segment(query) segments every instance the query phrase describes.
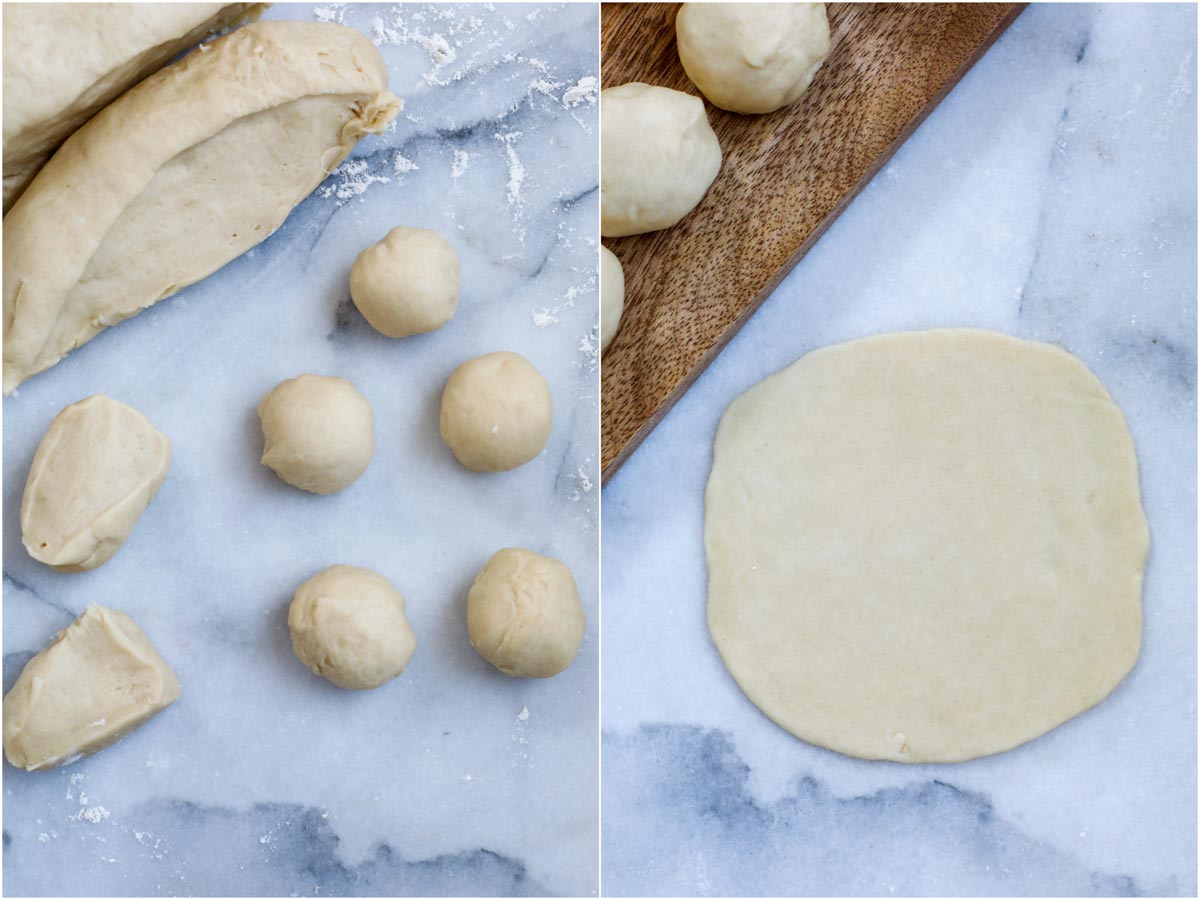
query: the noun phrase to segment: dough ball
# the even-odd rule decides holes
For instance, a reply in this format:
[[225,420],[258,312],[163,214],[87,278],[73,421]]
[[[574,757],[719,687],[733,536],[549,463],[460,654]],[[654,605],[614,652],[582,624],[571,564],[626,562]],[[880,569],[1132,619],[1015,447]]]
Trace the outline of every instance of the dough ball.
[[350,291],[353,302],[372,327],[390,337],[396,338],[433,331],[454,317],[457,308],[460,283],[460,265],[458,257],[445,239],[432,230],[403,227],[392,228],[383,240],[362,251],[351,268]]
[[583,637],[586,619],[570,569],[559,561],[522,548],[506,548],[496,553],[477,576],[468,594],[468,627],[471,643],[479,654],[503,673],[515,677],[551,677],[566,669],[576,656]]
[[295,654],[312,672],[325,678],[342,688],[359,690],[376,688],[401,674],[415,651],[416,639],[404,611],[404,598],[387,579],[370,569],[336,564],[304,582],[297,590],[289,610],[288,622]]
[[794,103],[808,87],[830,50],[830,34],[824,3],[684,3],[676,18],[676,32],[680,59],[688,76],[714,105],[740,114],[768,113]]
[[606,349],[617,333],[624,307],[625,283],[623,269],[619,260],[611,251],[601,245],[600,251],[601,261],[600,265],[601,281],[601,317],[600,334],[602,351]]
[[349,381],[339,377],[306,374],[280,383],[260,403],[258,409],[265,441],[262,463],[274,470],[281,479],[294,486],[317,494],[335,493],[350,485],[366,470],[374,454],[373,414],[370,404]]
[[458,367],[447,382],[443,393],[440,418],[440,431],[443,439],[464,466],[474,471],[508,471],[530,461],[541,452],[550,434],[553,408],[551,395],[544,377],[523,357],[513,352],[493,352],[471,360]]
[[661,230],[677,223],[700,203],[721,166],[721,149],[700,98],[674,90],[634,82],[601,92],[601,171],[601,233],[608,238]]

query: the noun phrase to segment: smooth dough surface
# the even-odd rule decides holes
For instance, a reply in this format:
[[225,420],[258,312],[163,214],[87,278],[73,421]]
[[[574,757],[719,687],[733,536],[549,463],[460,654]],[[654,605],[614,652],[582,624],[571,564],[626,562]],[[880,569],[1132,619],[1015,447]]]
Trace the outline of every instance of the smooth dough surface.
[[498,551],[478,574],[468,594],[467,622],[471,643],[478,653],[500,671],[513,677],[550,678],[565,670],[576,657],[584,634],[586,620],[574,578],[568,567],[558,560],[521,548],[507,548]]
[[372,327],[386,336],[397,338],[433,331],[448,322],[457,311],[460,283],[460,261],[450,244],[434,230],[396,226],[383,239],[362,251],[351,268],[350,289],[353,302]]
[[366,134],[381,132],[398,112],[400,102],[386,90],[387,69],[380,53],[367,37],[348,27],[316,22],[268,21],[245,26],[206,45],[124,93],[75,132],[49,160],[3,220],[3,384],[5,393],[110,327],[203,278],[267,238]]
[[31,771],[64,765],[114,744],[174,702],[181,695],[178,679],[136,623],[124,613],[91,604],[82,616],[56,636],[52,643],[28,661],[3,703],[4,753],[12,765]]
[[103,395],[96,395],[65,407],[52,422],[37,449],[27,479],[21,506],[22,541],[32,557],[60,571],[77,572],[93,569],[108,561],[121,547],[166,478],[173,450],[169,438],[157,430],[138,410]]
[[335,565],[308,579],[297,589],[289,609],[288,621],[294,653],[314,673],[345,689],[358,690],[373,689],[400,675],[411,660],[417,641],[406,617],[404,598],[386,578],[370,569],[345,565]]
[[913,762],[954,762],[999,752],[1029,741],[1103,700],[1133,667],[1140,649],[1142,574],[1148,547],[1133,440],[1120,410],[1087,366],[1061,349],[992,332],[965,329],[891,334],[816,350],[747,391],[731,404],[718,427],[706,497],[706,545],[709,573],[708,624],[714,641],[731,674],[752,701],[781,726],[809,742],[858,757]]
[[57,146],[92,116],[121,93],[209,35],[247,17],[257,17],[268,4],[171,3],[22,3],[3,4],[3,206],[5,213]]
[[680,60],[689,77],[711,103],[729,111],[748,114],[770,113],[795,102],[805,92],[830,50],[830,31],[824,3],[700,3],[684,3],[676,17],[676,33]]
[[623,268],[618,258],[602,244],[600,249],[601,301],[601,323],[600,327],[601,349],[606,350],[618,331],[624,307],[625,283]]
[[601,234],[606,237],[628,236],[674,226],[700,203],[719,171],[722,158],[720,145],[699,97],[671,89],[634,82],[604,90],[601,95]]
[[375,451],[373,411],[368,401],[350,381],[339,377],[306,374],[281,382],[264,397],[257,408],[265,438],[261,462],[270,468],[285,482],[306,491],[322,495],[340,492],[360,477],[370,464]]
[[442,438],[462,465],[473,471],[503,472],[533,460],[544,448],[552,428],[553,404],[548,384],[534,366],[520,354],[499,350],[465,362],[452,373],[443,391],[439,425]]

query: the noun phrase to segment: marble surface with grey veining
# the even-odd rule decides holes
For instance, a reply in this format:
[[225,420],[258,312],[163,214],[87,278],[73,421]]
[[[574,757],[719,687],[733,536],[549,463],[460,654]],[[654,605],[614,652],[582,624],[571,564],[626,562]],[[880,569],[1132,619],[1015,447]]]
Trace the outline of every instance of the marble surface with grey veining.
[[[1196,9],[1177,5],[1036,5],[1029,7],[847,210],[604,489],[603,892],[609,895],[1196,895],[1196,290]],[[1144,588],[1145,630],[1141,658],[1130,676],[1099,706],[1016,750],[965,764],[909,766],[859,761],[805,744],[773,724],[749,702],[723,667],[706,631],[702,500],[717,419],[733,397],[811,349],[871,334],[938,326],[985,327],[1060,345],[1087,362],[1124,410],[1135,438],[1152,543]]]
[[[3,875],[8,895],[590,895],[597,888],[598,670],[597,13],[593,4],[279,5],[267,17],[333,21],[363,30],[380,46],[405,109],[387,135],[367,138],[270,239],[211,277],[98,337],[3,402],[4,682],[7,690],[28,658],[92,601],[131,613],[177,672],[184,688],[179,703],[113,748],[62,769],[35,774],[4,767]],[[174,459],[166,482],[117,557],[91,574],[58,574],[30,559],[21,545],[18,508],[29,463],[46,426],[61,407],[98,391],[137,407],[174,440]],[[473,653],[465,628],[465,593],[474,575],[495,550],[514,544],[559,557],[573,569],[589,619],[583,648],[570,670],[546,681],[508,679]],[[298,583],[334,562],[371,566],[403,592],[419,646],[405,675],[373,692],[347,693],[310,674],[291,654],[286,607]],[[289,488],[258,462],[262,447],[255,405],[276,382],[309,370],[352,380],[375,407],[377,451],[364,477],[340,494],[321,498]],[[444,380],[464,359],[499,348],[522,352],[547,376],[555,404],[554,432],[539,459],[509,474],[477,475],[460,467],[438,436],[438,404]],[[463,289],[457,317],[433,334],[395,341],[374,333],[348,301],[348,272],[357,253],[398,224],[435,228],[461,257]]]

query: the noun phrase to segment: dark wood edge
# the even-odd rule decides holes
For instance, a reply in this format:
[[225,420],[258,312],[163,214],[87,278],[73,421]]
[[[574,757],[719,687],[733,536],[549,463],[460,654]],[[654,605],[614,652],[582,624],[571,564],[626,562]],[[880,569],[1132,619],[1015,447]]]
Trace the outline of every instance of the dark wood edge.
[[965,75],[1008,29],[1029,4],[1018,3],[999,21],[997,25],[910,122],[904,131],[878,156],[860,179],[838,202],[830,212],[777,270],[732,323],[667,397],[626,443],[602,472],[601,483],[604,487],[633,453],[772,293],[866,186],[878,173]]

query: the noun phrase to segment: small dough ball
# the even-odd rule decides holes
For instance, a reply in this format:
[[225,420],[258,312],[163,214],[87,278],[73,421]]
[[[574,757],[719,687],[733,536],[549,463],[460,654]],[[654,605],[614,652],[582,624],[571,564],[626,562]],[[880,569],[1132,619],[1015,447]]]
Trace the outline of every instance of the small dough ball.
[[601,246],[600,250],[601,260],[600,268],[601,278],[601,317],[600,334],[602,351],[606,349],[617,333],[624,307],[625,283],[623,269],[618,258],[605,247]]
[[794,103],[808,87],[830,50],[830,33],[824,3],[684,3],[676,18],[676,31],[680,60],[688,76],[712,104],[730,111],[747,114],[768,113]]
[[296,591],[289,610],[288,622],[295,654],[313,672],[346,689],[362,690],[375,688],[396,677],[404,671],[416,648],[416,639],[404,611],[404,598],[387,579],[370,569],[336,564],[304,582]]
[[383,240],[362,251],[355,261],[350,274],[350,291],[353,302],[372,327],[387,336],[397,338],[433,331],[448,322],[456,313],[460,284],[460,261],[450,245],[439,233],[425,229],[398,227],[392,229]]
[[522,355],[504,351],[490,353],[471,360],[458,367],[447,382],[443,393],[440,418],[440,431],[443,439],[463,465],[470,470],[497,472],[511,470],[535,458],[543,450],[551,430],[553,404],[547,382]]
[[672,227],[699,204],[718,173],[722,159],[720,144],[708,121],[702,99],[682,92],[635,82],[604,90],[601,95],[601,234],[607,238],[637,234]]
[[258,405],[265,442],[261,461],[286,482],[304,490],[319,494],[335,493],[350,485],[366,470],[374,454],[373,412],[370,404],[350,382],[340,377],[307,374],[281,382]]
[[468,594],[467,622],[471,643],[480,655],[503,673],[515,677],[551,677],[566,669],[576,656],[583,637],[586,619],[574,579],[569,569],[558,560],[522,548],[506,548],[496,553],[477,576]]

